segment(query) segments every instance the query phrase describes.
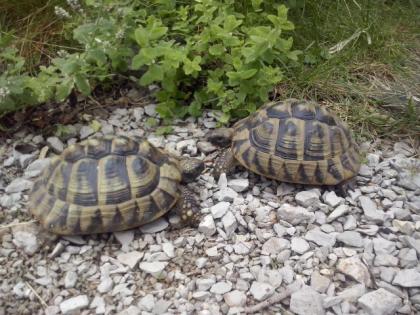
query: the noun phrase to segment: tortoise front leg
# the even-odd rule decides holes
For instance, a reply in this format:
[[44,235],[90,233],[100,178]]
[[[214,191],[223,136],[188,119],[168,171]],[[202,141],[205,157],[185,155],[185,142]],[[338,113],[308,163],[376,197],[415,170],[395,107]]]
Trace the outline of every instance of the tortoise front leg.
[[226,173],[227,174],[231,173],[234,169],[237,163],[231,148],[230,148],[222,152],[222,153],[216,161],[214,165],[213,175],[215,178],[219,178],[222,173]]
[[338,196],[342,197],[344,198],[348,196],[348,190],[355,190],[357,186],[356,183],[356,179],[357,178],[353,177],[342,182],[335,186],[334,190]]
[[179,215],[181,219],[182,225],[195,225],[199,222],[200,207],[199,202],[194,192],[185,186],[180,186],[181,194],[178,202],[175,207],[175,212]]

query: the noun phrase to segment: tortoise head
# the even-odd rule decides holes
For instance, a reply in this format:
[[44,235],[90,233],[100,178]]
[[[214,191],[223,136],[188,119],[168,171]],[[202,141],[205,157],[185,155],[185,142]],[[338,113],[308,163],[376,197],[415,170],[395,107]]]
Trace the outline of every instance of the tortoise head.
[[179,163],[182,175],[182,182],[185,183],[189,183],[196,179],[202,172],[204,169],[204,162],[201,160],[194,158],[181,157],[180,159],[179,157]]
[[234,129],[232,128],[219,128],[208,132],[205,137],[206,137],[207,141],[208,141],[214,145],[225,147],[231,144],[232,138],[234,133]]

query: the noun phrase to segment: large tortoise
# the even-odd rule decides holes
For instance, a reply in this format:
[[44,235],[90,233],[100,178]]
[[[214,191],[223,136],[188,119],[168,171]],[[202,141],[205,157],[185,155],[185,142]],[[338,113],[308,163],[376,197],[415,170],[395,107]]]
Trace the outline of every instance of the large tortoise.
[[184,223],[190,223],[196,219],[199,207],[196,197],[183,183],[191,182],[200,174],[204,167],[204,163],[197,159],[177,158],[155,147],[145,140],[132,140],[126,137],[106,137],[86,140],[68,147],[58,156],[53,157],[50,165],[35,182],[29,198],[29,209],[45,229],[61,235],[99,233],[126,230],[146,224],[162,216],[171,209],[175,209]]
[[223,145],[231,144],[229,149],[225,150],[215,163],[214,174],[217,178],[222,172],[227,173],[232,170],[235,164],[239,164],[256,173],[272,179],[293,183],[320,185],[339,185],[336,187],[342,188],[352,183],[351,179],[357,174],[360,166],[360,159],[357,146],[345,124],[334,115],[314,102],[302,101],[294,99],[288,99],[280,102],[270,102],[248,117],[239,121],[231,128],[220,128],[208,133],[207,139],[214,144]]

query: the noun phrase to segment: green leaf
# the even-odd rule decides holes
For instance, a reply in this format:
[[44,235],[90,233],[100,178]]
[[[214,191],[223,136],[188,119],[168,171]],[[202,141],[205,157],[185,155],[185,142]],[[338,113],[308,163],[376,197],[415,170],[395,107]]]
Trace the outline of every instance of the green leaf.
[[209,92],[213,92],[217,94],[223,87],[223,82],[211,79],[212,78],[209,78],[207,84],[208,90]]
[[140,28],[136,29],[134,34],[136,42],[142,47],[144,47],[148,46],[149,42],[149,32],[145,29],[142,27],[138,27]]
[[193,74],[191,73],[197,72],[201,70],[200,61],[201,63],[201,58],[200,56],[196,56],[191,62],[191,60],[187,58],[184,60],[184,64],[183,69],[185,74],[188,75]]
[[222,55],[224,52],[224,46],[220,44],[214,44],[216,45],[212,45],[209,49],[209,52],[211,55],[218,56]]
[[146,47],[141,49],[139,53],[133,58],[131,68],[132,66],[132,69],[136,70],[140,69],[143,65],[150,65],[155,62],[155,59],[160,55],[159,50],[159,48]]
[[155,64],[154,64],[152,65],[151,65],[146,73],[141,77],[139,81],[140,85],[145,86],[150,84],[156,81],[162,81],[163,77],[164,77],[163,72],[160,66]]
[[71,92],[74,86],[74,82],[71,78],[67,78],[61,82],[57,87],[56,92],[56,100],[59,101],[64,101],[68,96]]
[[149,34],[149,38],[152,40],[154,40],[158,39],[167,33],[168,29],[167,27],[153,27],[150,32]]
[[75,82],[77,87],[85,96],[90,95],[91,91],[91,88],[88,80],[84,75],[80,74],[77,74],[73,77],[75,78]]
[[88,51],[87,50],[86,57],[87,61],[91,62],[95,62],[98,65],[104,65],[107,61],[107,57],[105,53],[102,50],[98,49],[92,49]]
[[95,132],[99,132],[100,131],[102,127],[101,123],[94,119],[94,120],[91,121],[90,126]]
[[232,32],[235,28],[242,24],[242,22],[241,20],[237,20],[235,16],[233,15],[229,15],[225,18],[224,25],[224,30],[228,32]]
[[172,133],[173,131],[173,127],[171,126],[161,126],[163,127],[159,127],[155,132],[155,134],[160,135],[167,135]]

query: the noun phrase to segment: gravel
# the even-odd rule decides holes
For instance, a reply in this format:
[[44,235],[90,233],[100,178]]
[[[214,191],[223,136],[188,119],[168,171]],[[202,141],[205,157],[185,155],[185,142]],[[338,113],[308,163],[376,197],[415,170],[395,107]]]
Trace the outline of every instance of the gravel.
[[[297,283],[305,285],[280,302],[265,309],[266,313],[323,314],[416,314],[420,312],[420,213],[419,160],[407,142],[395,144],[382,141],[367,152],[366,161],[356,179],[356,187],[345,196],[339,196],[331,189],[289,184],[266,179],[240,167],[216,180],[210,172],[217,148],[205,141],[204,134],[216,126],[215,113],[206,111],[201,118],[173,122],[173,132],[168,135],[158,135],[155,128],[145,124],[150,117],[161,121],[153,103],[140,107],[114,108],[109,117],[94,118],[103,126],[99,133],[91,133],[90,126],[82,123],[71,126],[73,138],[47,137],[24,131],[0,144],[0,266],[0,314],[45,314],[199,314],[242,314],[244,308],[263,302]],[[196,227],[181,227],[179,217],[172,212],[145,226],[126,231],[96,235],[58,237],[41,230],[27,210],[28,193],[35,179],[49,163],[53,153],[59,153],[70,143],[101,134],[140,135],[172,153],[204,159],[209,166],[197,180],[188,186],[200,197],[201,218]],[[23,141],[32,152],[18,151],[16,145]],[[41,299],[49,306],[42,308]],[[138,95],[132,89],[129,95]]]

